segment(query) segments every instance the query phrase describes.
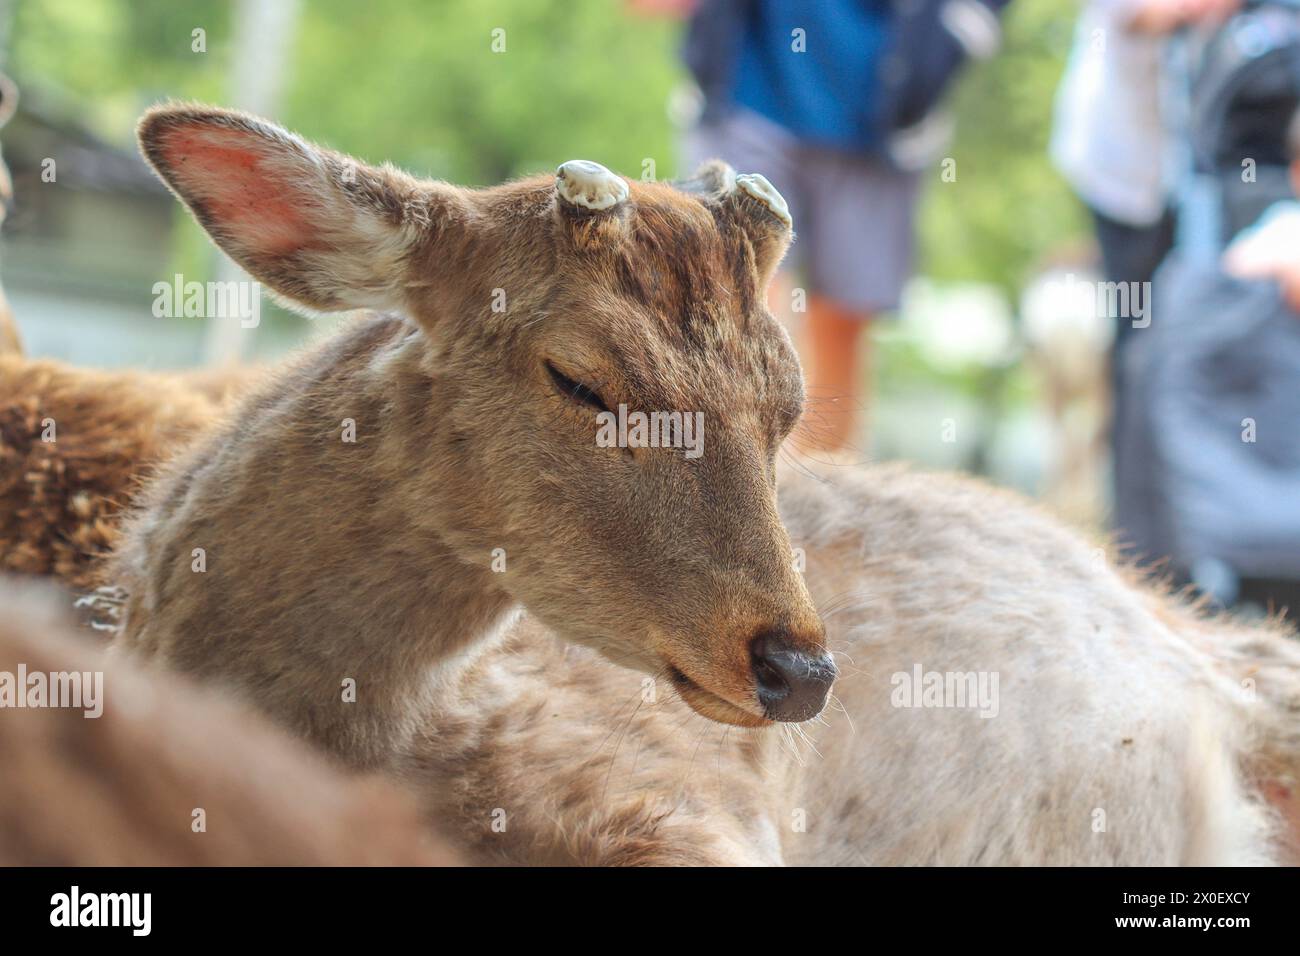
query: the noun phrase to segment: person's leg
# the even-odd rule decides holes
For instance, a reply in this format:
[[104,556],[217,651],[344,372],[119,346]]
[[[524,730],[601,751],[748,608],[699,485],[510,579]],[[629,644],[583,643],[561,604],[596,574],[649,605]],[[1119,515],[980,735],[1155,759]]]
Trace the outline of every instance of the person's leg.
[[[1146,226],[1134,226],[1116,221],[1095,210],[1090,210],[1094,221],[1094,230],[1101,256],[1103,278],[1108,282],[1140,285],[1151,281],[1157,269],[1173,246],[1175,223],[1172,212],[1167,211],[1159,222]],[[1130,341],[1133,334],[1142,330],[1133,328],[1131,317],[1117,317],[1116,338],[1116,353],[1121,352]]]
[[801,348],[808,398],[803,434],[805,447],[829,451],[847,450],[860,459],[869,451],[867,426],[871,389],[871,341],[875,320],[896,308],[912,267],[915,207],[920,183],[916,175],[898,172],[874,161],[810,147],[801,151],[797,166],[808,207],[805,223],[795,225],[804,249],[809,285]]
[[[1148,446],[1135,438],[1151,424],[1143,421],[1146,409],[1136,402],[1135,392],[1140,382],[1130,382],[1131,348],[1145,329],[1134,327],[1130,316],[1118,316],[1111,356],[1111,428],[1113,524],[1136,557],[1150,558],[1160,553],[1159,541],[1164,537],[1158,523],[1160,489],[1151,486]],[[1170,212],[1153,225],[1137,227],[1120,223],[1092,209],[1095,233],[1101,255],[1103,277],[1107,282],[1130,284],[1133,289],[1149,282],[1174,243],[1174,218]],[[1148,294],[1139,291],[1147,308],[1151,308]]]
[[871,343],[871,315],[866,311],[847,306],[825,296],[809,296],[803,330],[803,341],[799,345],[804,362],[805,385],[809,403],[805,431],[809,444],[827,450],[854,449],[866,412],[866,397],[870,395]]

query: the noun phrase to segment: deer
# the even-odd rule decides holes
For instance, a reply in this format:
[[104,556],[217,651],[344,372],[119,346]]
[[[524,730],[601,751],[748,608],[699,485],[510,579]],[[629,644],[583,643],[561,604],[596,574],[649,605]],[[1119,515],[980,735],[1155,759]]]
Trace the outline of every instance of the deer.
[[[233,685],[267,711],[354,767],[380,767],[410,738],[437,683],[500,635],[523,607],[559,634],[649,674],[665,673],[696,710],[739,727],[808,720],[822,709],[837,670],[777,510],[775,464],[779,445],[798,420],[804,394],[799,366],[788,337],[759,300],[792,235],[784,202],[765,179],[712,166],[687,192],[664,183],[630,183],[591,161],[567,162],[557,174],[480,190],[463,189],[344,158],[252,116],[199,106],[169,104],[146,113],[138,128],[142,153],[219,246],[270,291],[306,310],[371,312],[267,383],[222,425],[166,466],[124,528],[111,575],[130,594],[119,644],[189,674]],[[592,417],[619,407],[703,415],[708,450],[698,458],[664,448],[596,447]]]
[[[888,466],[778,465],[777,450],[800,416],[802,383],[788,339],[766,312],[762,293],[792,233],[784,203],[765,181],[713,163],[682,184],[631,183],[590,162],[565,163],[556,174],[476,191],[420,181],[318,148],[264,120],[203,106],[173,105],[151,111],[140,125],[143,151],[218,244],[277,294],[307,310],[377,309],[266,380],[238,409],[177,455],[133,502],[109,573],[130,595],[117,648],[227,686],[349,766],[382,769],[408,783],[468,859],[496,862],[675,863],[1210,864],[1284,860],[1286,787],[1295,785],[1300,739],[1300,652],[1284,623],[1243,624],[1168,594],[1035,505],[978,481]],[[693,459],[677,448],[601,447],[595,417],[616,407],[705,412],[705,453]],[[952,698],[968,676],[997,678],[993,695]],[[356,444],[339,439],[346,418],[355,425]],[[355,704],[338,694],[351,678]]]

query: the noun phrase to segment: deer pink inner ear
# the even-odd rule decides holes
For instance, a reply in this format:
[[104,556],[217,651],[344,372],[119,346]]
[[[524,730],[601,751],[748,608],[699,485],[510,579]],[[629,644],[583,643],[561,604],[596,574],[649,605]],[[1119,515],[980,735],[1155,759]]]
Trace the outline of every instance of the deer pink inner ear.
[[269,152],[266,143],[254,134],[227,130],[181,129],[168,134],[162,148],[163,160],[184,196],[202,205],[216,227],[252,253],[271,256],[287,254],[313,245],[321,232],[304,213],[315,206],[303,168]]

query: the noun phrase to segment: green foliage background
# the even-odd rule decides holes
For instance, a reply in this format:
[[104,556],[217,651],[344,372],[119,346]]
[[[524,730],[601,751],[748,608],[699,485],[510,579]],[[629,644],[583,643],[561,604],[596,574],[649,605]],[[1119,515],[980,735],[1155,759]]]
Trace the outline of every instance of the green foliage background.
[[[588,157],[635,176],[651,158],[660,177],[676,174],[676,134],[666,108],[671,94],[686,78],[676,58],[680,27],[671,21],[630,16],[619,0],[303,0],[281,121],[312,138],[375,162],[389,160],[414,171],[463,183],[484,184],[552,167],[569,158]],[[999,58],[970,70],[954,94],[959,133],[948,154],[957,160],[957,182],[941,183],[937,169],[926,195],[921,224],[922,270],[934,278],[991,281],[1013,295],[1027,272],[1049,249],[1084,233],[1080,211],[1045,158],[1053,95],[1069,42],[1075,8],[1059,0],[1018,0],[1006,14],[1007,44]],[[129,147],[134,121],[147,104],[167,97],[227,102],[231,74],[241,63],[230,37],[232,4],[223,0],[14,0],[7,68],[24,88],[78,117],[110,141]],[[206,30],[207,53],[191,52],[191,30]],[[506,53],[492,52],[493,29],[505,29]]]

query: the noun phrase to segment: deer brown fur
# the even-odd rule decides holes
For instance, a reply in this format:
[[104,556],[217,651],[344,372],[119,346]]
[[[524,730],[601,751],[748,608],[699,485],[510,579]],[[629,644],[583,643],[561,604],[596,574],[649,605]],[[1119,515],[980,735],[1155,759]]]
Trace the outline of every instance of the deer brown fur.
[[0,356],[0,571],[54,576],[83,591],[98,585],[100,565],[116,541],[118,512],[137,491],[155,465],[213,422],[237,391],[244,376],[239,372],[180,374],[90,371],[47,360],[28,360],[17,354]]

